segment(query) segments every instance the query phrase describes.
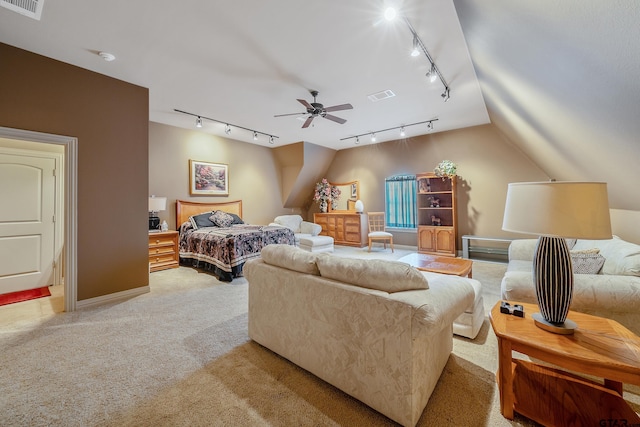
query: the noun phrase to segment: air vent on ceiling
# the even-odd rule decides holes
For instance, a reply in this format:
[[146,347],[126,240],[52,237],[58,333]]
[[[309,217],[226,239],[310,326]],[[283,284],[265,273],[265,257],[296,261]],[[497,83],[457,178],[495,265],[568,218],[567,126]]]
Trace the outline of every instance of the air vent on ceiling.
[[0,0],[0,6],[1,6],[28,17],[38,20],[40,20],[44,0]]
[[394,92],[390,90],[385,90],[380,92],[369,95],[368,94],[368,99],[373,102],[377,102],[377,101],[395,96]]

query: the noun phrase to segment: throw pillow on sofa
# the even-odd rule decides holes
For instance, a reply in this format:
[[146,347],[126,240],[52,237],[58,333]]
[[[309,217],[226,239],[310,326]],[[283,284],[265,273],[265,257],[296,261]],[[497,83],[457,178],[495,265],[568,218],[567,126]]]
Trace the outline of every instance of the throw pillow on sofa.
[[320,274],[316,262],[318,254],[308,252],[291,245],[279,244],[271,244],[264,247],[261,251],[261,257],[265,263],[291,270],[303,273],[319,276]]
[[416,269],[405,263],[394,261],[341,258],[335,256],[328,255],[317,258],[317,263],[321,276],[362,287],[384,291],[390,293],[411,290],[429,289],[427,279]]
[[573,268],[573,272],[576,274],[598,274],[602,268],[605,262],[605,258],[599,253],[599,249],[593,248],[595,249],[570,251]]

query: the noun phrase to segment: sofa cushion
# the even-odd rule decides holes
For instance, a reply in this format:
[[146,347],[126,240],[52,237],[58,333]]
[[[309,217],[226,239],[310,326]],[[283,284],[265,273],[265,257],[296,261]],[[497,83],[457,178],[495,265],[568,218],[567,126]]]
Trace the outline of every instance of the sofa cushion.
[[600,254],[606,259],[602,268],[602,274],[617,275],[640,276],[640,245],[625,241],[614,235],[613,238],[608,240],[578,240],[573,249],[578,250],[596,248],[600,249]]
[[390,293],[410,290],[429,289],[427,279],[416,269],[405,263],[394,261],[342,258],[334,256],[326,256],[317,258],[317,263],[321,276],[362,287],[384,291]]
[[591,249],[593,250],[579,251],[571,251],[570,254],[573,266],[573,272],[576,274],[598,274],[602,268],[605,262],[605,258],[600,254],[598,249]]
[[318,276],[320,275],[316,261],[319,258],[317,254],[304,251],[292,245],[278,244],[272,244],[264,247],[261,252],[261,256],[264,262],[290,270]]

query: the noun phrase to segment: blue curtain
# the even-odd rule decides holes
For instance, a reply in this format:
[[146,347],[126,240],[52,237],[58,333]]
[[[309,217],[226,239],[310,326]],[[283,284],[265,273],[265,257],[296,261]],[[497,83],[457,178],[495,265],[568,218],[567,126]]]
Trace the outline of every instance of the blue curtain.
[[415,175],[396,175],[385,179],[385,196],[386,226],[397,228],[416,228],[416,220],[417,214],[416,201],[417,183]]

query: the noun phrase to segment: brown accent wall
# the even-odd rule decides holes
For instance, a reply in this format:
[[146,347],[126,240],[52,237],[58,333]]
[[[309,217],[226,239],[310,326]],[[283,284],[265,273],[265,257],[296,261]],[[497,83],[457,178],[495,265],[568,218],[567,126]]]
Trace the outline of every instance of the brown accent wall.
[[[471,234],[487,236],[516,236],[501,230],[507,186],[508,182],[548,180],[548,176],[499,132],[493,125],[485,125],[451,131],[441,132],[403,140],[392,141],[380,144],[360,146],[338,152],[327,174],[330,181],[341,182],[360,180],[360,195],[366,211],[384,211],[384,181],[386,177],[398,174],[412,174],[432,171],[441,160],[448,159],[458,164],[458,247],[462,247],[460,235]],[[416,246],[418,238],[414,232],[394,232],[394,243]]]
[[134,85],[0,43],[0,126],[74,137],[78,138],[78,276],[78,301],[148,285],[147,195],[148,191],[148,128],[149,122],[148,89]]

